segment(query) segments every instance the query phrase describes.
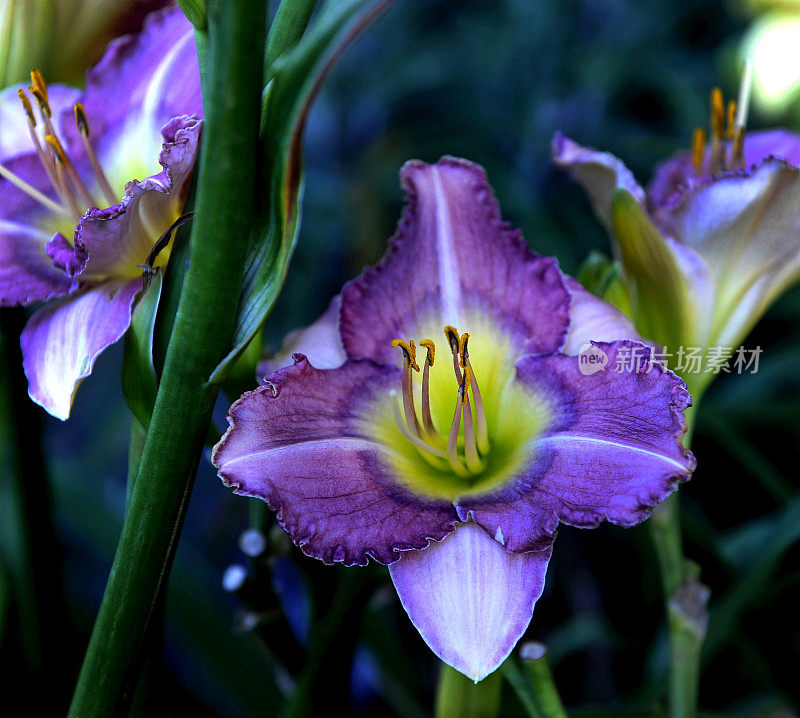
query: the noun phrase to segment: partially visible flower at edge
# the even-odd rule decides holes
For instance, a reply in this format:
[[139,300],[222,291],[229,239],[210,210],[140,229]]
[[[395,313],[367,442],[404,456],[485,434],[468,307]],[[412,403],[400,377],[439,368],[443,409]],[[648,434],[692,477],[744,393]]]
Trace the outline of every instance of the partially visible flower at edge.
[[[553,140],[554,164],[565,170],[586,190],[597,216],[609,233],[631,297],[631,315],[640,334],[674,350],[681,347],[717,347],[735,349],[777,296],[800,278],[800,135],[781,129],[744,134],[747,96],[746,86],[738,104],[724,106],[720,90],[712,92],[710,142],[702,129],[696,129],[692,151],[681,151],[658,166],[646,192],[618,157],[581,146],[559,133]],[[713,373],[684,376],[696,401]]]
[[39,68],[47,75],[53,75],[55,80],[71,82],[81,79],[87,67],[99,59],[104,48],[114,36],[137,29],[144,15],[167,4],[167,0],[4,0],[0,5],[0,88],[24,80],[33,66]]
[[77,386],[91,371],[97,355],[121,337],[129,327],[136,298],[143,288],[143,269],[163,266],[169,257],[169,246],[159,252],[153,247],[181,213],[199,141],[202,110],[198,67],[191,26],[177,7],[151,14],[140,34],[122,37],[111,44],[101,62],[88,73],[85,92],[59,85],[47,86],[38,70],[32,73],[32,86],[6,88],[0,97],[0,307],[52,300],[33,315],[20,338],[30,397],[57,418],[67,419]]
[[519,232],[506,225],[480,166],[446,157],[433,166],[410,161],[401,173],[408,204],[384,261],[348,284],[315,326],[286,340],[295,362],[272,373],[264,386],[243,396],[229,408],[229,428],[211,456],[222,480],[239,494],[263,498],[278,515],[278,521],[305,553],[331,564],[366,565],[369,556],[387,565],[404,608],[428,645],[444,661],[477,682],[496,669],[525,632],[540,594],[559,522],[591,528],[606,520],[628,527],[638,523],[692,473],[695,458],[680,443],[686,428],[684,409],[692,403],[683,381],[657,363],[629,372],[582,372],[576,355],[587,342],[613,366],[626,351],[648,352],[625,317],[562,274],[554,260],[531,253]]

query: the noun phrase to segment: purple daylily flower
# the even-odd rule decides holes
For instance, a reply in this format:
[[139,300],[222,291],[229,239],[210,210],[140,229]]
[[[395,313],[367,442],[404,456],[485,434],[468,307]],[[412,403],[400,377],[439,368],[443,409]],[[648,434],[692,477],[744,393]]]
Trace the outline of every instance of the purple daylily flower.
[[[743,122],[733,123],[735,105],[729,106],[727,130],[725,126],[721,94],[717,89],[712,94],[712,140],[706,144],[704,130],[696,130],[693,152],[681,151],[658,166],[646,192],[620,160],[610,154],[586,148],[558,133],[553,140],[553,157],[556,165],[568,172],[588,193],[596,214],[610,234],[630,292],[638,331],[675,351],[679,346],[735,348],[779,294],[800,278],[800,135],[779,129],[745,134]],[[687,377],[695,399],[713,374],[705,373],[698,377]]]
[[52,300],[32,316],[21,339],[30,397],[55,417],[67,419],[78,383],[90,373],[96,357],[127,331],[137,296],[143,288],[143,265],[162,267],[169,257],[169,247],[153,258],[150,251],[181,213],[199,141],[202,110],[198,67],[192,27],[177,7],[151,14],[139,35],[122,37],[112,43],[100,63],[88,73],[85,92],[63,86],[46,86],[39,72],[33,71],[31,88],[11,87],[0,93],[0,239],[0,307]]
[[[440,658],[477,682],[497,668],[525,631],[541,591],[558,522],[591,528],[606,520],[626,526],[639,523],[694,470],[694,458],[680,443],[686,427],[683,412],[691,400],[682,380],[656,363],[650,369],[621,373],[610,369],[631,348],[647,353],[624,316],[561,273],[555,261],[532,254],[519,233],[504,222],[482,168],[463,160],[446,157],[433,166],[410,161],[401,173],[408,204],[385,259],[348,284],[316,325],[287,339],[295,362],[274,372],[264,386],[241,397],[229,410],[230,427],[212,454],[222,480],[240,494],[264,498],[302,551],[327,563],[366,565],[369,556],[387,565],[402,603],[426,642]],[[575,355],[592,339],[591,352],[604,354],[610,366],[607,371],[583,372]]]

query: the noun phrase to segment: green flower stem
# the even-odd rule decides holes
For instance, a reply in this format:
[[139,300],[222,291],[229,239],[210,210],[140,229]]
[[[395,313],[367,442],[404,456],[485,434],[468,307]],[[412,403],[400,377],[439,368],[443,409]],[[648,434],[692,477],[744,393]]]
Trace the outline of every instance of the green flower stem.
[[566,718],[567,714],[555,685],[550,667],[547,648],[542,643],[530,642],[521,646],[520,655],[527,671],[533,694],[535,700],[542,718]]
[[477,684],[446,664],[442,664],[436,696],[435,718],[494,718],[499,714],[502,689],[502,673],[498,670]]
[[[674,494],[655,509],[647,524],[655,547],[667,612],[670,647],[669,682],[669,718],[692,718],[697,715],[697,702],[699,678],[699,659],[706,631],[706,605],[708,598],[707,590],[697,580],[699,569],[685,558],[683,552],[678,494]],[[696,404],[687,415],[688,428],[684,444],[690,445],[697,408]]]
[[26,683],[20,689],[30,697],[29,711],[49,715],[62,714],[70,687],[64,680],[63,666],[71,660],[65,653],[70,649],[62,638],[67,632],[59,546],[53,522],[50,485],[41,449],[42,411],[28,399],[19,341],[27,317],[23,308],[0,309],[0,460],[1,496],[8,506],[3,506],[0,530],[5,565],[11,583],[9,600],[13,600],[18,616],[20,645],[25,662]]
[[526,676],[521,670],[517,662],[513,657],[509,657],[502,665],[500,670],[507,681],[513,689],[525,712],[529,718],[543,718],[543,714],[541,713],[534,697],[532,687]]
[[262,86],[262,63],[252,61],[263,54],[266,25],[266,3],[262,0],[216,1],[207,3],[208,34],[204,125],[196,204],[190,244],[190,264],[184,280],[156,402],[112,569],[73,699],[69,716],[84,718],[116,715],[125,704],[140,662],[143,637],[171,565],[218,388],[208,384],[208,377],[230,349],[248,238],[248,219],[256,200],[256,162]]

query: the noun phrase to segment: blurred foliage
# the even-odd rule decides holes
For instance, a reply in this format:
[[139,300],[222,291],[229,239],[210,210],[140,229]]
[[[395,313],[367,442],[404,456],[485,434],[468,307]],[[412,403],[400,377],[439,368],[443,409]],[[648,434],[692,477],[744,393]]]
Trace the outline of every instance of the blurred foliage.
[[[590,250],[608,250],[605,234],[593,217],[583,192],[549,164],[549,142],[558,128],[583,143],[613,151],[645,182],[657,161],[688,143],[694,126],[706,123],[708,90],[717,83],[730,95],[738,85],[737,49],[751,19],[737,3],[708,0],[423,0],[399,2],[338,63],[310,116],[306,136],[306,181],[303,222],[286,287],[263,332],[272,349],[287,331],[316,319],[342,284],[382,255],[402,207],[397,170],[410,157],[434,162],[443,153],[464,156],[485,166],[507,219],[517,225],[540,254],[555,254],[573,275]],[[275,697],[261,689],[269,675],[287,696],[296,685],[306,686],[308,706],[353,701],[344,714],[430,716],[439,664],[409,623],[382,568],[350,569],[327,567],[301,556],[257,509],[274,558],[248,558],[236,542],[249,523],[249,503],[226,490],[203,462],[169,587],[166,668],[159,715],[270,716],[278,714]],[[796,470],[800,449],[800,288],[780,299],[745,344],[764,348],[758,374],[721,376],[706,394],[694,436],[699,469],[682,493],[687,555],[702,566],[702,581],[712,588],[710,631],[699,702],[709,715],[792,715],[800,701],[796,673],[800,660],[800,627],[796,618],[800,589],[800,497]],[[654,555],[645,530],[604,526],[592,532],[562,527],[545,589],[526,637],[548,643],[557,682],[569,709],[579,715],[646,715],[659,710],[666,673],[666,636]],[[54,482],[54,502],[71,615],[58,639],[67,642],[66,683],[73,681],[103,587],[122,521],[129,416],[117,387],[121,352],[104,354],[84,386],[68,425],[45,418],[45,457]],[[222,573],[233,563],[248,566],[248,577],[235,596],[222,590]],[[11,625],[14,594],[3,589],[11,567],[0,566],[0,630]],[[0,649],[0,676],[22,682],[11,639]],[[505,684],[502,715],[522,715],[516,692]],[[321,647],[319,665],[305,663],[310,641]],[[766,126],[756,106],[749,126]],[[27,436],[24,449],[36,451],[37,436]]]

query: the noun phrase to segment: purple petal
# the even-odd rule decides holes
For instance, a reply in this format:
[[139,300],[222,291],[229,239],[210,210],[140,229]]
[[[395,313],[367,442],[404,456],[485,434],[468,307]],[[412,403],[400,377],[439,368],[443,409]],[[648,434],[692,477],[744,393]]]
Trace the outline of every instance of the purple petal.
[[21,336],[23,367],[28,378],[30,397],[52,415],[63,420],[68,419],[74,395],[81,380],[89,375],[98,355],[122,336],[130,325],[133,302],[142,285],[141,279],[126,282],[107,282],[50,303],[35,313],[29,321]]
[[[111,43],[101,61],[87,74],[86,89],[81,99],[89,120],[93,137],[104,136],[111,128],[126,128],[146,140],[150,137],[158,138],[161,127],[175,116],[189,114],[203,117],[198,65],[192,26],[179,9],[174,6],[151,14],[145,22],[141,33],[122,37]],[[60,118],[60,127],[77,147],[81,144],[75,128],[74,118],[65,112]],[[150,148],[141,148],[147,155]]]
[[529,351],[554,352],[562,347],[568,324],[568,294],[554,260],[533,255],[519,233],[501,219],[498,205],[481,167],[462,160],[445,157],[433,166],[414,161],[407,163],[400,174],[407,197],[407,206],[387,255],[376,268],[369,268],[343,289],[340,325],[346,353],[352,358],[365,357],[384,362],[395,362],[397,353],[389,344],[395,338],[419,337],[433,326],[437,332],[449,324],[470,332],[469,319],[479,314],[489,316],[493,324],[509,335],[519,351],[528,339]]
[[476,682],[480,681],[498,668],[509,655],[529,624],[535,604],[543,590],[550,550],[518,554],[510,553],[472,522],[461,525],[440,543],[433,543],[425,550],[404,552],[400,560],[390,566],[390,574],[401,601],[411,620],[429,646],[440,659]]
[[346,565],[366,565],[369,555],[385,565],[397,561],[397,551],[427,546],[429,539],[440,540],[452,531],[456,519],[454,507],[447,502],[413,496],[388,473],[382,447],[369,433],[372,407],[399,384],[399,371],[393,367],[383,367],[367,361],[349,362],[334,370],[317,370],[300,354],[295,365],[274,373],[267,385],[245,395],[229,408],[229,429],[214,449],[212,460],[224,482],[241,494],[263,498],[278,515],[278,520],[304,552],[327,563],[342,562]]
[[645,193],[623,162],[610,153],[597,151],[580,145],[558,132],[552,140],[552,155],[554,163],[560,168],[569,172],[570,176],[587,191],[596,215],[608,230],[612,233],[611,206],[614,194],[620,188],[630,191],[639,202],[644,203]]
[[259,363],[257,373],[259,379],[266,379],[271,372],[294,364],[293,354],[297,353],[305,355],[313,366],[318,369],[331,369],[340,367],[347,359],[342,344],[339,328],[339,316],[341,297],[338,295],[332,299],[324,314],[308,327],[296,330],[287,335],[279,351],[273,356]]
[[[27,89],[27,85],[20,84],[12,86],[0,91],[0,163],[5,163],[12,157],[19,155],[33,152],[35,148],[30,137],[28,119],[18,96],[18,89]],[[78,98],[80,90],[61,85],[48,85],[48,100],[54,117],[58,117],[60,113],[66,109],[71,113],[74,104]]]
[[795,167],[800,166],[800,135],[785,129],[774,129],[766,131],[746,133],[744,144],[745,167],[749,168],[762,162],[769,157],[775,157],[784,160]]
[[[46,254],[45,247],[54,235],[43,228],[55,223],[51,212],[6,180],[0,179],[0,306],[23,305],[67,294],[72,284],[63,271],[53,267],[51,258]],[[36,156],[29,154],[15,157],[4,163],[7,168],[46,194],[50,194],[49,182]]]
[[695,185],[700,179],[695,170],[692,154],[687,151],[680,151],[657,166],[652,179],[647,189],[648,210],[654,211],[675,201],[677,197],[687,189]]
[[566,285],[572,297],[570,309],[570,326],[563,352],[575,356],[585,344],[592,340],[605,342],[628,339],[638,341],[643,341],[636,332],[631,321],[615,307],[590,293],[577,281],[569,276],[565,277]]
[[179,215],[184,202],[186,185],[192,169],[198,145],[202,122],[192,117],[182,116],[170,121],[163,129],[164,142],[159,161],[163,168],[160,173],[142,181],[128,182],[121,204],[104,209],[90,208],[76,227],[75,246],[88,254],[88,260],[80,277],[80,281],[100,281],[108,277],[133,277],[142,272],[139,266],[143,264],[154,244]]
[[508,488],[492,496],[461,501],[457,509],[462,520],[471,517],[514,552],[545,548],[553,539],[558,520],[581,527],[592,527],[604,520],[630,527],[645,519],[653,507],[675,490],[678,482],[688,480],[696,464],[693,455],[680,444],[686,429],[684,410],[692,403],[683,381],[657,363],[650,363],[650,349],[635,342],[595,343],[595,348],[607,357],[606,369],[584,374],[577,358],[560,355],[522,357],[517,363],[517,376],[521,384],[548,402],[551,413],[549,428],[533,443],[533,459],[527,470]]

